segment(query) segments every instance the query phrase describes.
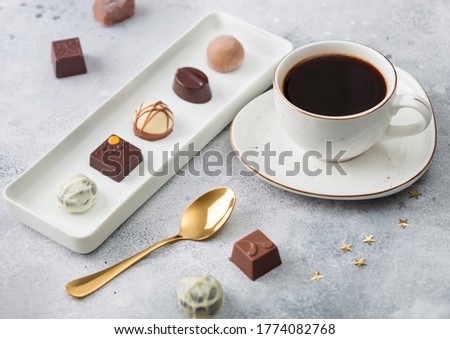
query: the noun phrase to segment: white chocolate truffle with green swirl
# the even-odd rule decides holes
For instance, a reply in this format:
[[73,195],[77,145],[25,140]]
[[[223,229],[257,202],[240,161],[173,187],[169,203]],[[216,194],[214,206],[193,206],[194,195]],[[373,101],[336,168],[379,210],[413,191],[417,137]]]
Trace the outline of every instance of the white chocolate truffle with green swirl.
[[179,283],[177,290],[178,304],[190,318],[209,318],[220,311],[223,307],[224,299],[223,290],[219,282],[215,278],[210,275],[196,275],[184,278]]
[[87,211],[95,204],[98,190],[95,182],[81,173],[74,176],[66,179],[65,179],[58,184],[56,188],[56,193],[59,203],[59,207],[64,211],[70,213],[83,213]]

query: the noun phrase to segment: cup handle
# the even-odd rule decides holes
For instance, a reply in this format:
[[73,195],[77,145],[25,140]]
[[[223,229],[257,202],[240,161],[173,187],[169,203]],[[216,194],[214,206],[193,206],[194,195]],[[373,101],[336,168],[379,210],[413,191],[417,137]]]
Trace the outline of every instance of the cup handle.
[[412,109],[419,113],[422,117],[421,121],[413,124],[407,125],[395,125],[391,124],[385,134],[383,139],[389,139],[393,138],[409,136],[421,133],[423,131],[427,128],[431,120],[433,114],[431,108],[424,101],[424,100],[416,96],[409,94],[403,94],[395,96],[392,106],[392,116],[398,113],[401,108],[407,107]]

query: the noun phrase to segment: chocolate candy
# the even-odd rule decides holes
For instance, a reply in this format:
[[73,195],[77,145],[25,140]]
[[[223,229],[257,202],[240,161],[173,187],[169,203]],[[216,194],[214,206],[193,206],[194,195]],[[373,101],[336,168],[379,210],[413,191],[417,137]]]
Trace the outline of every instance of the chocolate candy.
[[140,149],[128,142],[115,135],[112,135],[95,150],[90,154],[90,166],[96,169],[105,175],[118,182],[120,182],[135,168],[136,168],[143,159]]
[[71,38],[52,42],[52,61],[56,77],[59,78],[76,75],[83,74],[87,72],[82,50],[80,43],[78,38]]
[[189,102],[194,103],[205,103],[209,101],[212,96],[208,78],[203,72],[195,68],[189,67],[185,67],[177,70],[174,80],[173,85],[173,89],[176,94],[181,98]]
[[158,101],[154,103],[149,103],[149,102],[141,104],[135,112],[135,116],[133,122],[133,126],[134,134],[139,137],[146,140],[153,141],[161,139],[167,136],[172,132],[174,123],[174,117],[173,113],[163,101]]
[[255,280],[281,264],[281,260],[279,254],[277,246],[259,230],[257,230],[243,238],[235,243],[232,252],[231,261],[237,265],[251,280]]
[[198,275],[190,276],[182,279],[179,283],[177,288],[178,304],[185,312],[189,316],[195,318],[209,318],[220,311],[222,309],[224,301],[224,296],[222,286],[213,276],[206,274],[200,274]]
[[56,188],[56,192],[59,203],[59,207],[64,211],[70,213],[83,213],[87,211],[95,204],[98,190],[95,182],[81,173],[72,177],[67,178],[58,184]]
[[93,8],[95,18],[104,26],[110,26],[123,21],[133,16],[134,15],[135,5],[134,0],[95,0]]
[[237,39],[232,36],[228,35],[223,35],[212,40],[208,46],[207,51],[207,55],[208,65],[214,70],[218,72],[223,73],[230,72],[236,69],[241,65],[245,55],[244,50],[241,44]]

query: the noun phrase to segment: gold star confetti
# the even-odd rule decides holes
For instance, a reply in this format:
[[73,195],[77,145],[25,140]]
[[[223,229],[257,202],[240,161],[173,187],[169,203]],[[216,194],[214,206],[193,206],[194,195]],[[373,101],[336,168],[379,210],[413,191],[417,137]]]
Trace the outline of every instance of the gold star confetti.
[[372,238],[375,236],[371,235],[365,235],[363,240],[361,241],[364,243],[368,243],[366,244],[370,245],[375,242],[376,242],[376,240]]
[[418,200],[420,195],[423,195],[415,189],[414,189],[410,191],[409,192],[409,198],[416,198],[414,199]]
[[351,252],[352,252],[352,244],[346,244],[345,241],[341,247],[338,248],[344,252],[342,253]]
[[355,265],[359,267],[360,269],[362,266],[366,266],[366,263],[364,258],[359,259],[357,258],[356,257],[354,264]]
[[311,273],[311,281],[320,281],[324,276],[325,275],[321,275],[319,271],[318,271]]
[[404,229],[407,227],[411,226],[410,225],[408,221],[408,219],[399,219],[399,221],[398,226],[402,227]]

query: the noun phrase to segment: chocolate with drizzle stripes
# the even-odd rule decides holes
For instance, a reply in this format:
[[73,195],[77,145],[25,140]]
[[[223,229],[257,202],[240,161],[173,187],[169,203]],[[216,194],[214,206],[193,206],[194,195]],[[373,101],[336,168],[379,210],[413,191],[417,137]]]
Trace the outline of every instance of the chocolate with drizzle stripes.
[[161,139],[167,136],[172,132],[174,123],[174,117],[173,113],[165,103],[161,101],[158,101],[154,103],[147,103],[141,104],[135,113],[135,116],[133,122],[133,126],[134,134],[139,137],[146,140],[153,141]]

